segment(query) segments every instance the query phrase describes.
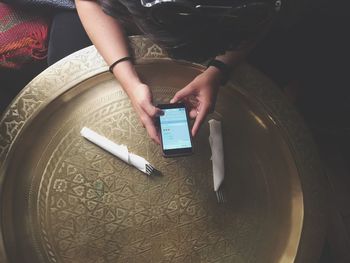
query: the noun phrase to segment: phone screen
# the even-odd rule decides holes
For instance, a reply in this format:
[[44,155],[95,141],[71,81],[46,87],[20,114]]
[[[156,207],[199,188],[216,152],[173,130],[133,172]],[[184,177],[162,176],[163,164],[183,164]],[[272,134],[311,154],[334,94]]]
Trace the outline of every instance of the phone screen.
[[192,151],[192,147],[191,136],[188,124],[187,114],[185,106],[182,104],[172,104],[168,105],[159,105],[165,114],[159,117],[162,143],[163,152],[167,155],[175,154],[175,155],[187,153]]

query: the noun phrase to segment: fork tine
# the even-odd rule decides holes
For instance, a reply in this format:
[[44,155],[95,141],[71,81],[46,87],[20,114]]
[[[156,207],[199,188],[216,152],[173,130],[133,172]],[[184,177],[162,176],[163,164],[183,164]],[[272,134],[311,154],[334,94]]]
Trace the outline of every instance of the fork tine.
[[225,198],[223,190],[222,191],[222,202],[225,203]]
[[218,203],[220,203],[220,204],[225,202],[224,193],[223,195],[223,191],[222,189],[218,189],[220,190],[216,191],[216,194]]
[[216,193],[217,201],[219,204],[220,202],[220,200],[219,191],[214,192]]
[[216,193],[217,201],[220,205],[221,201],[220,194],[219,190],[214,193]]
[[150,175],[154,172],[155,168],[150,164],[146,164],[145,166],[146,170],[146,172],[149,176]]

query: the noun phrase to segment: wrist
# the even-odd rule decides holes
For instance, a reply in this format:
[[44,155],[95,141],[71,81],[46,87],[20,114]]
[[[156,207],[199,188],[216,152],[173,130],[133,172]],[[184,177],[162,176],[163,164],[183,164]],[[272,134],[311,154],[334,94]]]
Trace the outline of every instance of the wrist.
[[116,66],[120,63],[127,61],[131,61],[129,62],[133,63],[133,61],[132,57],[128,56],[124,56],[126,57],[123,57],[119,59],[112,63],[109,67],[109,71],[113,74],[113,71]]
[[218,68],[211,66],[207,68],[205,72],[206,72],[207,80],[208,82],[213,83],[220,86],[222,82],[223,77],[222,73]]
[[228,65],[221,61],[216,59],[212,59],[208,64],[207,69],[209,70],[213,70],[219,73],[220,73],[220,83],[223,85],[225,85],[229,79],[230,75],[230,68]]
[[122,86],[125,91],[131,90],[136,86],[142,84],[142,83],[133,65],[133,64],[128,61],[126,61],[115,67],[113,68],[112,72],[115,77]]
[[121,82],[121,84],[126,93],[130,96],[133,96],[138,93],[139,88],[146,84],[141,82],[138,78],[132,79],[134,80],[128,79],[127,81],[123,82]]

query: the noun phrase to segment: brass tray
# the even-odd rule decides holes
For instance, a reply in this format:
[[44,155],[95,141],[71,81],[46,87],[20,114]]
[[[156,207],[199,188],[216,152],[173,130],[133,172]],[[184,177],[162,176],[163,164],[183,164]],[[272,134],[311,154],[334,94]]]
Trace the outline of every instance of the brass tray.
[[[221,89],[215,111],[209,118],[222,119],[225,148],[225,162],[226,166],[225,189],[226,204],[218,205],[213,190],[208,123],[204,124],[195,140],[195,154],[189,157],[166,159],[161,156],[160,147],[151,142],[136,116],[125,93],[108,71],[106,65],[93,47],[88,47],[60,61],[42,73],[27,85],[4,113],[0,122],[0,179],[1,223],[0,262],[253,262],[317,262],[324,239],[326,216],[323,178],[314,145],[300,118],[275,87],[268,79],[248,65],[243,65],[235,71],[231,82]],[[169,59],[162,49],[142,37],[133,37],[131,41],[137,62],[137,71],[151,88],[156,102],[168,102],[174,93],[205,69],[201,65]],[[161,171],[162,177],[148,177],[82,138],[78,132],[84,125],[117,142],[128,145],[131,151],[143,156]]]

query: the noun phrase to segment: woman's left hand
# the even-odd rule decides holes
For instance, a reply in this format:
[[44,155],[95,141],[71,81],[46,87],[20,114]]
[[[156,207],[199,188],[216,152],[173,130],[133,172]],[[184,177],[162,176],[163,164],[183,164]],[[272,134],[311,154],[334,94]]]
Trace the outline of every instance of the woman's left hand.
[[187,105],[189,112],[190,118],[196,118],[192,129],[192,136],[196,135],[198,131],[200,126],[204,120],[208,113],[214,111],[217,94],[220,86],[220,82],[223,76],[221,72],[215,67],[209,67],[202,73],[195,78],[195,79],[182,89],[177,92],[171,100],[170,102],[174,103],[182,101]]

